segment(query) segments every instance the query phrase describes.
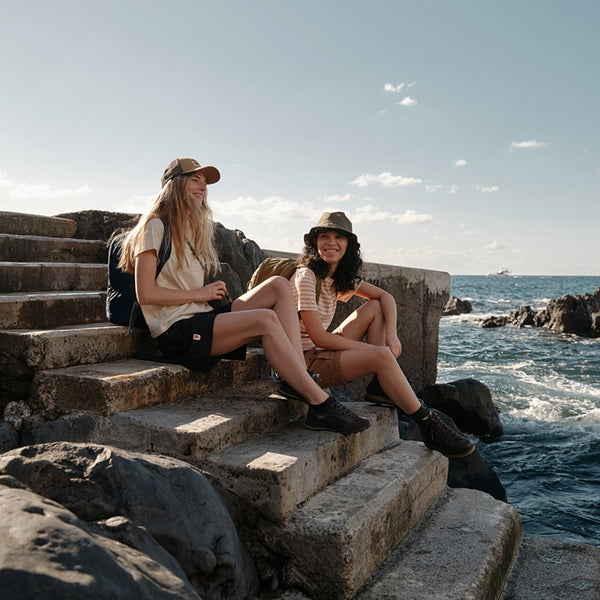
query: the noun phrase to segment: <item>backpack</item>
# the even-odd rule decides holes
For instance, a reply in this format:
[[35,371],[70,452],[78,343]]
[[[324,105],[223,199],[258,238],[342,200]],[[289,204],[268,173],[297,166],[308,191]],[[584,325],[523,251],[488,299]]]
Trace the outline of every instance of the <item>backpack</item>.
[[[135,293],[135,279],[134,274],[122,271],[118,266],[121,256],[123,242],[128,232],[116,235],[110,242],[108,253],[108,280],[106,304],[106,312],[108,320],[115,325],[128,325],[128,334],[132,334],[135,327],[147,327],[146,323]],[[164,228],[164,233],[158,255],[156,278],[171,254],[171,242],[167,220],[161,217]]]
[[[295,258],[270,257],[263,260],[254,272],[250,280],[247,285],[247,289],[249,290],[271,277],[278,275],[284,277],[289,280],[300,266]],[[316,301],[318,304],[321,290],[321,279],[316,276]]]

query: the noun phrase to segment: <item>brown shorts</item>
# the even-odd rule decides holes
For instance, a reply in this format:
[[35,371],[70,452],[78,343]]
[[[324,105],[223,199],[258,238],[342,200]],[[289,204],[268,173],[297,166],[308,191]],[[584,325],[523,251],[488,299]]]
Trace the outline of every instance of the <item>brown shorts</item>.
[[345,385],[351,383],[343,379],[341,371],[341,356],[342,350],[326,350],[317,348],[313,348],[304,352],[307,368],[319,375],[319,385],[324,388],[328,387]]

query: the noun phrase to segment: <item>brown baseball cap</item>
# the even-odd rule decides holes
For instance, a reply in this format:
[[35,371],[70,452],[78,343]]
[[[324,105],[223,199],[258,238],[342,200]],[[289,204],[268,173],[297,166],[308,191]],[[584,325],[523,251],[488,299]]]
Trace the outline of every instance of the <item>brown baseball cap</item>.
[[348,236],[356,239],[356,235],[353,233],[352,224],[345,214],[340,211],[335,212],[326,212],[322,214],[318,222],[304,237],[307,244],[318,229],[331,229],[340,231],[350,235]]
[[201,166],[197,160],[188,157],[184,158],[176,158],[168,165],[163,174],[161,181],[161,185],[163,186],[171,179],[179,175],[192,173],[198,171],[202,172],[206,179],[206,184],[212,184],[218,182],[220,178],[220,173],[217,168],[210,166]]

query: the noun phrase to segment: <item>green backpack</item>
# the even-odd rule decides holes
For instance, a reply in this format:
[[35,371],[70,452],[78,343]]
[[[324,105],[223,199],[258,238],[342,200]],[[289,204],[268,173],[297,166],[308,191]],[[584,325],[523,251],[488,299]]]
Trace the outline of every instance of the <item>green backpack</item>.
[[[300,266],[295,258],[270,257],[266,259],[257,267],[247,285],[247,289],[250,290],[269,278],[276,275],[284,277],[289,280]],[[318,304],[321,290],[321,279],[316,276],[316,300]]]

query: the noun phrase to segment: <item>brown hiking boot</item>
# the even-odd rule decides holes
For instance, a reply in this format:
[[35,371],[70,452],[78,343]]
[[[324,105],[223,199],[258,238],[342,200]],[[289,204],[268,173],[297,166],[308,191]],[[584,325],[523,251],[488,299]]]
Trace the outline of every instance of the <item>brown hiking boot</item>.
[[439,452],[449,458],[462,458],[468,456],[474,451],[475,447],[473,443],[464,435],[456,431],[444,423],[435,410],[429,409],[429,416],[424,419],[416,421],[422,435],[424,443],[426,447]]

